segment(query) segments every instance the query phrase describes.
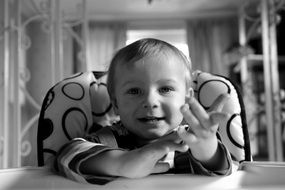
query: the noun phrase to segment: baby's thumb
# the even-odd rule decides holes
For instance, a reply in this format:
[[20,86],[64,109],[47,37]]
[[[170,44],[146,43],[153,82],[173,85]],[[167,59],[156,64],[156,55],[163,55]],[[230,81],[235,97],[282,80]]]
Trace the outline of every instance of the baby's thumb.
[[170,167],[168,163],[163,163],[157,162],[154,167],[152,173],[163,173],[168,171]]
[[196,136],[192,131],[191,129],[186,130],[186,128],[184,127],[180,127],[177,132],[178,132],[178,134],[180,137],[187,145],[195,143],[197,141],[197,137]]

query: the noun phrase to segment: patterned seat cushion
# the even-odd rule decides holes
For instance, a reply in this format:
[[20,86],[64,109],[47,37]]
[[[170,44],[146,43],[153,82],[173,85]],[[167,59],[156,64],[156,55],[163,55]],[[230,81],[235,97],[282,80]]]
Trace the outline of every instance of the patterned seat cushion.
[[245,161],[250,161],[251,157],[249,137],[247,128],[246,117],[243,101],[238,87],[233,84],[230,80],[225,77],[211,74],[205,72],[197,71],[193,73],[193,82],[194,92],[195,96],[202,106],[207,110],[217,97],[223,93],[227,93],[231,96],[224,106],[222,111],[229,114],[230,116],[229,120],[221,123],[219,127],[219,131],[223,142],[229,150],[232,156],[233,160],[240,162]]
[[97,130],[104,126],[109,125],[118,120],[118,117],[114,114],[108,94],[106,86],[106,80],[107,76],[106,73],[94,72],[87,72],[85,73],[79,73],[74,75],[59,82],[48,91],[42,105],[38,126],[38,135],[37,139],[38,151],[38,162],[39,166],[51,164],[56,153],[63,145],[73,138],[78,137],[83,137],[90,130]]

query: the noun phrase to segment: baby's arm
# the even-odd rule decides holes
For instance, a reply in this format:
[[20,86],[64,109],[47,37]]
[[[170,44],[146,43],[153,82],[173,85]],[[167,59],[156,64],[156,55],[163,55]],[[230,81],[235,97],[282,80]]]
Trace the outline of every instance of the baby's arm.
[[210,111],[206,112],[205,110],[199,103],[195,98],[191,97],[188,103],[183,106],[181,110],[185,120],[188,123],[189,127],[186,132],[185,128],[179,128],[178,133],[183,140],[190,148],[192,154],[194,158],[200,161],[204,166],[210,170],[214,170],[227,167],[226,154],[224,150],[219,143],[217,137],[217,133],[218,125],[220,121],[227,118],[227,114],[221,112],[223,106],[228,98],[228,95],[220,95],[217,99],[213,104]]
[[108,150],[101,153],[88,159],[82,163],[80,169],[81,173],[86,174],[98,175],[119,176],[131,178],[143,177],[148,175],[152,173],[160,173],[168,171],[169,165],[165,163],[158,162],[164,155],[171,151],[176,151],[185,152],[189,148],[186,144],[181,144],[181,141],[177,133],[173,133],[156,141],[152,143],[131,151],[123,150],[115,149],[117,150]]

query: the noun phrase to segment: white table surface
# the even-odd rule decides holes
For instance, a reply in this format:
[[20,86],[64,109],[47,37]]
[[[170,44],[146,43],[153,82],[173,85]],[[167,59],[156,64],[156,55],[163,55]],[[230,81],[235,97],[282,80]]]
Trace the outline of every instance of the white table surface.
[[247,189],[251,190],[256,189],[280,189],[285,190],[285,164],[277,163],[257,163],[245,164],[245,167],[229,176],[219,177],[212,177],[183,174],[166,174],[152,175],[144,178],[136,179],[119,178],[105,185],[100,185],[82,184],[54,174],[46,168],[30,167],[7,169],[0,170],[0,189],[77,189],[94,189],[98,190],[105,189],[114,189],[118,190],[129,189],[135,189],[133,190],[142,189],[146,190],[153,189],[160,189],[165,190],[169,189],[178,190],[184,190],[209,189],[213,190],[217,189],[221,190],[226,189]]

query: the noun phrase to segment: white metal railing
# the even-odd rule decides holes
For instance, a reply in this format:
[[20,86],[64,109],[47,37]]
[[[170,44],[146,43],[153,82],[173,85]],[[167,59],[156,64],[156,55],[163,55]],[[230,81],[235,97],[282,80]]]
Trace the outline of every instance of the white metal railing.
[[[36,155],[31,155],[32,147],[31,143],[32,139],[26,137],[32,130],[36,130],[41,105],[29,91],[25,84],[32,80],[41,80],[32,78],[32,68],[28,68],[25,62],[25,56],[31,46],[33,46],[31,38],[26,30],[31,23],[38,22],[42,23],[42,30],[49,34],[50,40],[50,51],[51,83],[54,84],[58,81],[64,78],[63,71],[63,29],[78,43],[81,50],[81,61],[85,63],[87,59],[86,42],[88,35],[88,23],[86,9],[88,1],[84,0],[78,3],[80,9],[78,18],[71,21],[66,18],[62,9],[60,0],[29,0],[36,13],[24,20],[22,9],[22,3],[25,1],[17,0],[5,0],[0,3],[3,14],[2,18],[3,27],[0,28],[0,46],[3,47],[3,56],[0,62],[2,64],[0,68],[3,69],[0,82],[1,104],[0,112],[1,116],[0,131],[0,168],[17,167],[23,165],[21,158]],[[30,115],[28,119],[23,119],[23,102],[30,107],[29,109],[35,110],[36,114]],[[74,32],[73,27],[81,24],[83,31],[83,35]],[[25,99],[22,101],[21,98]]]
[[1,125],[3,126],[3,132],[1,137],[3,149],[2,147],[2,167],[7,169],[8,165],[8,157],[5,155],[8,155],[8,149],[9,149],[8,145],[8,141],[7,136],[8,138],[8,132],[7,128],[9,119],[8,116],[8,94],[9,86],[8,82],[9,78],[9,46],[9,37],[10,39],[9,32],[9,9],[8,0],[2,1],[3,5],[4,3],[3,10],[4,14],[3,15],[4,24],[3,31],[4,31],[2,35],[3,35],[2,41],[3,43],[3,63],[4,63],[3,67],[2,82],[3,80],[2,85],[1,93],[3,94],[2,99],[2,121]]

